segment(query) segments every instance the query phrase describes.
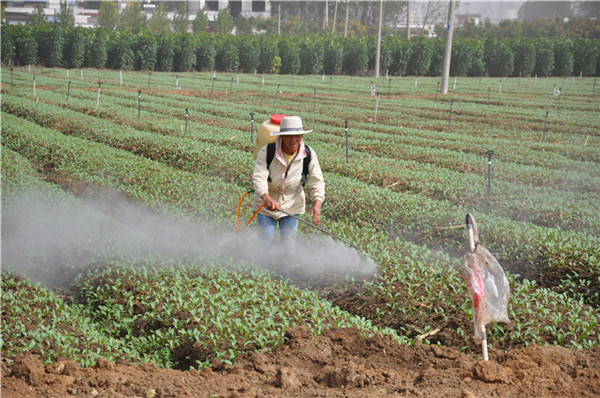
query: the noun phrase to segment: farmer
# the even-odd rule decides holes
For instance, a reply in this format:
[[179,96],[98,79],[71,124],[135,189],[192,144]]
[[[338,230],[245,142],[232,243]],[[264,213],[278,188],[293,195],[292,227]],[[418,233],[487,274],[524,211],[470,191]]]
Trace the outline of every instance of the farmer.
[[266,145],[259,150],[255,164],[252,180],[256,194],[254,205],[255,210],[264,204],[258,214],[257,219],[262,241],[267,248],[274,244],[276,227],[279,223],[281,247],[289,254],[295,254],[295,241],[298,224],[298,220],[278,210],[283,210],[295,216],[304,215],[306,204],[304,188],[305,183],[313,205],[310,212],[314,224],[319,224],[321,216],[321,207],[324,200],[325,188],[323,176],[317,156],[314,151],[304,144],[303,139],[304,134],[312,132],[304,130],[301,118],[297,116],[287,116],[282,119],[279,131],[274,131],[270,134],[276,137],[275,143]]

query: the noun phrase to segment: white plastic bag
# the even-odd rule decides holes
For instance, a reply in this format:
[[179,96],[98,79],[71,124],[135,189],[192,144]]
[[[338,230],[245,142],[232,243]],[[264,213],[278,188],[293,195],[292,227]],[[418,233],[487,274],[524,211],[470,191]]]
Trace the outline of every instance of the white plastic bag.
[[510,322],[508,315],[508,304],[510,293],[510,289],[508,280],[503,270],[495,258],[481,242],[479,242],[476,222],[471,215],[473,226],[473,236],[475,248],[469,251],[465,254],[464,261],[465,267],[468,274],[467,279],[468,290],[473,304],[474,330],[476,339],[479,340],[485,339],[485,326],[491,322],[502,322],[506,323]]

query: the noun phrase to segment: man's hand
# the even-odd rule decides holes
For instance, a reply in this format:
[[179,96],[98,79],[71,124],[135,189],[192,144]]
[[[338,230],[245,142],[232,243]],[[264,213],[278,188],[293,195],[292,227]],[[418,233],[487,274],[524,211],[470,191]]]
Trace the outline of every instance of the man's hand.
[[264,203],[264,207],[269,210],[273,211],[278,209],[278,206],[276,202],[270,197],[268,193],[264,193],[261,197]]
[[313,224],[318,225],[321,219],[321,202],[320,200],[316,200],[310,212],[310,214],[313,219]]

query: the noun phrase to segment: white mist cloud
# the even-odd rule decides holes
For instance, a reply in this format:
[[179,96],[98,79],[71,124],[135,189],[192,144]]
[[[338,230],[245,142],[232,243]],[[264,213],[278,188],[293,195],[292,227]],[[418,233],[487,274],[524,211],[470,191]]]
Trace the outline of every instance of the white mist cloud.
[[307,241],[298,236],[296,254],[292,255],[280,252],[276,247],[265,251],[255,230],[251,228],[237,234],[232,223],[231,230],[208,228],[202,222],[163,214],[135,203],[128,203],[126,198],[116,191],[94,190],[78,197],[57,193],[28,192],[21,195],[3,199],[2,218],[2,268],[24,273],[31,279],[47,285],[61,285],[67,282],[85,266],[93,262],[100,263],[124,254],[142,256],[156,254],[172,258],[212,260],[221,257],[234,257],[287,275],[292,269],[295,276],[314,278],[345,275],[366,277],[374,274],[377,268],[373,261],[325,235],[316,235]]

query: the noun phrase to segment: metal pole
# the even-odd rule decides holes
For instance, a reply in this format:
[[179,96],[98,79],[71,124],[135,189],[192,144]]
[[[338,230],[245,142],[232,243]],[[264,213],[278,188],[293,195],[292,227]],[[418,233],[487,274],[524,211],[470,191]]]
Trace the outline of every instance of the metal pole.
[[70,91],[71,81],[69,81],[68,84],[68,88],[67,92],[66,101],[67,102],[69,101],[69,97]]
[[141,119],[141,90],[138,90],[138,121],[142,120]]
[[316,88],[314,89],[313,102],[313,113],[315,112],[316,106]]
[[349,159],[348,140],[348,121],[349,120],[345,119],[345,130],[346,148],[346,163],[349,163]]
[[99,102],[101,90],[101,82],[98,82],[99,87],[98,88],[97,102],[96,106],[96,110],[100,109],[99,108]]
[[36,78],[34,74],[33,79],[33,94],[35,98],[36,96]]
[[491,160],[494,153],[494,151],[493,150],[489,150],[485,153],[487,153],[488,159],[488,188],[487,192],[488,198],[491,194],[491,166],[492,162]]
[[213,95],[214,91],[214,89],[216,77],[213,77],[211,92],[211,95]]
[[11,66],[11,91],[13,88],[13,69]]
[[435,98],[435,103],[437,103],[438,97],[438,95],[440,83],[438,80],[437,84]]
[[377,123],[377,115],[378,109],[379,97],[379,93],[377,93],[376,102],[375,112],[374,117],[374,123]]
[[253,138],[254,122],[254,112],[250,112],[251,120],[251,133],[250,144],[251,146],[253,142]]
[[449,113],[449,120],[448,127],[448,131],[450,131],[451,126],[452,110],[454,99],[452,99],[451,102]]
[[558,112],[560,115],[560,107],[562,91],[562,87],[559,88],[558,99]]
[[186,115],[185,132],[187,135],[188,127],[188,119],[189,115],[188,112],[188,108],[185,109]]
[[545,117],[545,123],[543,133],[542,142],[545,142],[545,138],[547,129],[547,122],[549,111],[547,111]]
[[231,96],[233,88],[233,83],[234,79],[233,77],[231,78],[230,89],[229,96]]
[[278,94],[280,86],[280,84],[278,84],[277,87],[274,99],[274,101],[273,105],[275,106],[277,99]]

